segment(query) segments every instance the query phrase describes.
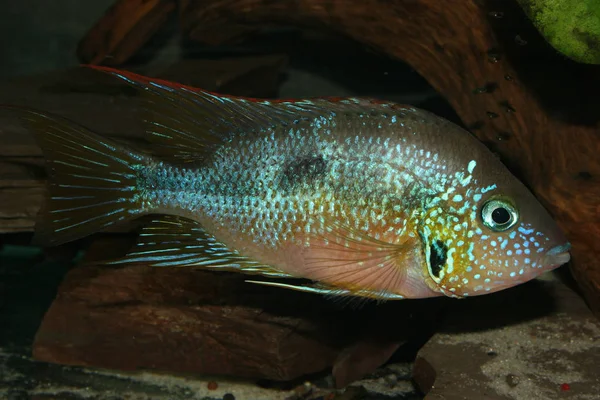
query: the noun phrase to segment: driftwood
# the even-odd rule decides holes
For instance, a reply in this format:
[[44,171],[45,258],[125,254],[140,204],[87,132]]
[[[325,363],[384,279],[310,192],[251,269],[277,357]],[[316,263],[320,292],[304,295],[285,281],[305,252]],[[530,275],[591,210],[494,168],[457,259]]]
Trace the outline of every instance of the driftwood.
[[243,25],[283,24],[337,31],[388,55],[409,63],[451,104],[467,127],[502,158],[515,174],[527,184],[556,218],[573,243],[571,269],[591,306],[600,317],[600,135],[598,127],[598,90],[600,86],[598,70],[568,61],[554,53],[532,26],[516,3],[505,1],[460,1],[451,5],[435,0],[394,1],[374,0],[298,0],[282,1],[260,0],[207,0],[188,2],[188,9],[183,14],[182,26],[194,39],[199,40],[215,31]]

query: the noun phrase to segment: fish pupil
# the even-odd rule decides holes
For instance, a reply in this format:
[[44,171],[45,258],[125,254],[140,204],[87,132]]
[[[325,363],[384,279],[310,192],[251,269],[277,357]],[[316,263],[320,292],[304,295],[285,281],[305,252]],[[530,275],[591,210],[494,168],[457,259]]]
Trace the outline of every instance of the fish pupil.
[[503,225],[509,222],[511,218],[511,216],[509,212],[506,208],[501,207],[497,207],[499,208],[494,209],[491,216],[493,221],[498,224]]
[[440,240],[436,240],[430,247],[430,255],[429,260],[432,274],[437,278],[439,278],[440,273],[447,260],[447,253],[448,249],[446,245]]

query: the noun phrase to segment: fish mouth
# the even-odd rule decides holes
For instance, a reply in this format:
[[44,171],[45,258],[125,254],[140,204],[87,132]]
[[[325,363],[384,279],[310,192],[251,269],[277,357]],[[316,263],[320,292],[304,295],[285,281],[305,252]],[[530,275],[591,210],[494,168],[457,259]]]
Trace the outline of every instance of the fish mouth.
[[550,266],[559,266],[564,264],[570,261],[570,256],[569,251],[571,247],[570,243],[567,243],[554,247],[547,252],[544,258],[544,264]]

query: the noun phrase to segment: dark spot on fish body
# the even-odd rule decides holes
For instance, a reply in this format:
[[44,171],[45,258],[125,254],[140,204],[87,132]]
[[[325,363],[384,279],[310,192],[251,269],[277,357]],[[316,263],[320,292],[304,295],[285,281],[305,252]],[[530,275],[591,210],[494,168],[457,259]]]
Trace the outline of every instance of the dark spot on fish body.
[[284,168],[282,172],[279,184],[282,189],[288,190],[302,183],[308,183],[317,179],[325,173],[328,164],[322,155],[311,155],[309,156],[302,156],[291,160]]
[[436,277],[439,278],[440,273],[447,260],[447,256],[448,248],[441,240],[437,240],[430,245],[429,253],[429,261],[432,274]]

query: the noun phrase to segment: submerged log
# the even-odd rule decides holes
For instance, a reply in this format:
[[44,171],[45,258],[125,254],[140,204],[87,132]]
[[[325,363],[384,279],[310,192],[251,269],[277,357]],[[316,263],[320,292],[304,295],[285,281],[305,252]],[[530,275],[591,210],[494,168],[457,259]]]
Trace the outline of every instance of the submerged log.
[[467,0],[451,5],[435,0],[396,1],[372,0],[298,0],[282,1],[260,0],[205,0],[188,2],[188,9],[182,13],[184,29],[196,40],[202,40],[205,35],[213,39],[212,32],[226,30],[228,26],[279,24],[330,30],[344,34],[394,58],[407,62],[450,102],[467,128],[499,155],[508,167],[528,186],[555,217],[572,242],[572,270],[592,308],[600,316],[600,160],[600,143],[598,113],[600,80],[596,69],[576,64],[557,55],[534,28],[516,3],[492,0],[484,1]]

